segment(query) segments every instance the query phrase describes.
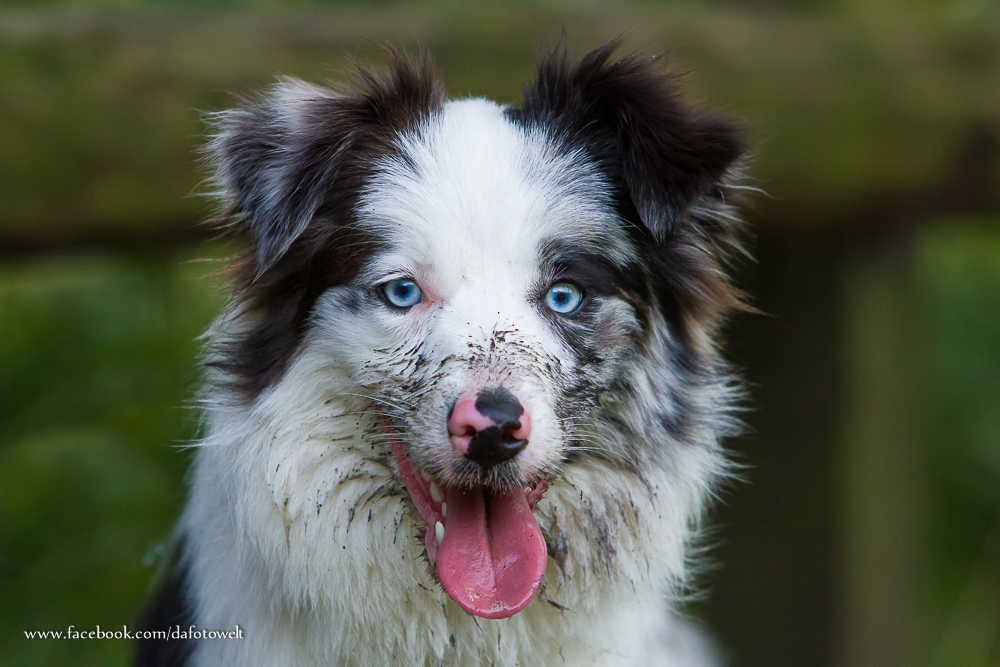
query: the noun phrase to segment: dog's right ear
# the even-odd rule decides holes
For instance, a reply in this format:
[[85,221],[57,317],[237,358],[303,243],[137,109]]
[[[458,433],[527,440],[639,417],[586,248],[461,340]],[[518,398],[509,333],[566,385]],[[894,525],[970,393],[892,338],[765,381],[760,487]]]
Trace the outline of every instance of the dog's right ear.
[[248,233],[254,248],[257,278],[280,259],[319,213],[336,225],[348,224],[353,216],[353,198],[363,185],[377,158],[392,151],[398,134],[412,128],[443,105],[444,92],[427,57],[420,56],[415,63],[395,52],[388,53],[388,68],[379,74],[358,68],[351,89],[339,92],[292,79],[282,79],[257,100],[247,100],[238,108],[212,115],[213,133],[205,150],[220,194],[226,204],[225,217]]
[[729,205],[745,148],[740,127],[726,118],[699,110],[685,102],[678,89],[675,75],[661,68],[656,59],[634,54],[616,57],[617,41],[585,54],[577,63],[571,63],[564,47],[558,47],[540,63],[534,82],[525,88],[523,106],[509,110],[512,119],[529,127],[540,127],[569,150],[582,152],[603,172],[611,185],[619,214],[633,233],[642,235],[642,246],[655,280],[651,282],[666,314],[684,342],[694,344],[697,330],[714,330],[727,309],[744,308],[740,292],[730,285],[723,267],[732,255],[743,252],[739,237],[742,222]]
[[712,192],[745,151],[738,128],[726,119],[698,111],[686,104],[676,87],[675,77],[657,66],[656,59],[634,54],[616,58],[617,40],[586,54],[578,63],[571,64],[566,49],[560,45],[540,63],[534,82],[525,88],[523,106],[509,113],[521,123],[547,126],[552,135],[583,151],[604,169],[612,182],[621,187],[621,196],[633,206],[642,225],[660,245],[673,234],[686,211],[702,197]]

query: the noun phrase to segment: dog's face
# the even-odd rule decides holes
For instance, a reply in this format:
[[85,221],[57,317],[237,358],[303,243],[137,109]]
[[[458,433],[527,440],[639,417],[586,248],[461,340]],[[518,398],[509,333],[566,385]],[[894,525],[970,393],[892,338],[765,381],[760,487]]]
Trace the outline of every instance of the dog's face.
[[574,417],[590,413],[639,327],[635,312],[616,287],[613,275],[635,261],[625,232],[606,195],[611,185],[590,165],[559,151],[548,136],[513,125],[499,105],[479,100],[448,102],[433,119],[400,140],[400,154],[382,158],[358,202],[358,226],[381,244],[351,281],[326,291],[314,307],[316,328],[350,367],[352,376],[378,399],[416,465],[448,486],[488,486],[498,489],[534,485],[562,462]]
[[550,481],[581,457],[601,457],[637,472],[661,460],[658,449],[683,440],[699,416],[691,392],[715,361],[710,337],[720,312],[736,302],[719,270],[719,254],[734,240],[721,201],[724,177],[742,150],[731,126],[682,107],[667,78],[636,56],[613,64],[607,49],[591,54],[572,69],[557,55],[544,64],[522,107],[510,108],[480,100],[446,102],[430,71],[396,59],[384,80],[363,73],[360,90],[349,95],[286,81],[260,102],[224,115],[211,148],[232,212],[250,231],[254,251],[240,264],[236,290],[241,329],[219,349],[218,361],[233,394],[251,405],[276,385],[304,345],[335,369],[343,393],[364,397],[372,450],[387,451],[424,526],[427,556],[446,592],[467,611],[490,619],[510,616],[531,602],[546,568],[547,547],[532,511]]
[[[429,528],[426,539],[429,557],[446,589],[466,610],[488,617],[507,616],[531,601],[546,565],[546,548],[530,509],[544,489],[545,477],[555,473],[616,372],[616,360],[628,352],[640,328],[634,308],[623,298],[612,276],[635,261],[626,235],[607,197],[610,186],[592,166],[558,150],[547,135],[513,125],[497,104],[474,100],[446,103],[437,116],[400,140],[400,154],[383,158],[358,202],[358,226],[381,244],[351,281],[326,291],[313,309],[316,329],[376,403],[398,438],[397,458],[413,500]],[[516,561],[515,573],[504,575],[509,561]]]

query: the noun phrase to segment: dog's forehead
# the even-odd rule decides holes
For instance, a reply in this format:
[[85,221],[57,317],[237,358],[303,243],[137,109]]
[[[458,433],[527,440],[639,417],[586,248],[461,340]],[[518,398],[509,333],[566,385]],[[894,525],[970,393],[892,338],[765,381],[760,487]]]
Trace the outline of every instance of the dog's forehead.
[[541,128],[524,127],[509,120],[502,106],[480,98],[448,102],[440,112],[410,134],[400,137],[398,153],[383,160],[360,201],[360,222],[389,242],[395,252],[424,265],[446,265],[456,270],[505,266],[526,269],[537,264],[540,249],[553,240],[588,245],[603,244],[620,232],[612,204],[611,188],[604,176],[581,153],[566,150]]

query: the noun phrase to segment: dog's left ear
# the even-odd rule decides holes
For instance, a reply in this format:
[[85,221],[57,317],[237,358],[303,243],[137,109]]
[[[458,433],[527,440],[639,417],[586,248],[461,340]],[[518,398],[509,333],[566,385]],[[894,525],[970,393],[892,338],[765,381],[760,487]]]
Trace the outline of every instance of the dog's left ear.
[[255,276],[260,277],[290,249],[317,216],[325,216],[331,227],[347,225],[353,214],[351,197],[360,191],[379,157],[395,150],[395,141],[401,133],[413,128],[441,107],[445,96],[428,57],[422,54],[414,61],[400,53],[389,51],[385,71],[373,72],[358,67],[352,86],[340,92],[291,79],[281,80],[257,100],[247,100],[241,107],[213,115],[213,132],[205,152],[220,194],[228,206],[224,216],[250,237],[256,259]]
[[737,127],[725,119],[692,109],[683,102],[674,84],[674,77],[658,69],[654,58],[632,55],[613,61],[617,41],[587,54],[572,67],[563,49],[557,49],[540,64],[534,83],[525,88],[523,107],[510,111],[515,120],[552,127],[558,138],[575,148],[582,148],[617,183],[623,186],[642,223],[658,243],[663,243],[687,208],[712,190],[746,150]]

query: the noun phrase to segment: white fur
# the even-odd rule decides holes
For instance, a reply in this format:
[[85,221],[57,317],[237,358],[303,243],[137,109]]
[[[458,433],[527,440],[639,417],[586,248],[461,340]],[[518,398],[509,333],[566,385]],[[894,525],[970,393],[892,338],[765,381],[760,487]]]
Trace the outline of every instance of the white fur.
[[[380,405],[367,398],[373,386],[408,377],[400,356],[373,352],[421,344],[432,362],[445,364],[444,379],[421,397],[420,447],[443,466],[452,455],[443,416],[450,396],[501,381],[512,386],[533,417],[534,431],[520,467],[526,478],[559,466],[566,445],[554,412],[554,388],[539,359],[572,366],[573,356],[524,296],[538,276],[538,244],[551,236],[601,247],[604,253],[627,253],[618,220],[600,194],[609,190],[599,173],[504,119],[501,107],[482,100],[447,103],[444,112],[401,142],[413,168],[388,157],[361,201],[360,222],[384,236],[392,250],[374,259],[359,280],[375,285],[395,277],[414,276],[425,290],[426,303],[403,315],[386,309],[345,316],[343,289],[331,288],[317,303],[309,333],[282,379],[249,407],[236,407],[217,391],[206,398],[207,433],[196,458],[191,499],[180,525],[189,538],[190,587],[196,594],[195,620],[201,628],[243,627],[246,639],[197,642],[192,664],[204,666],[307,665],[702,665],[711,657],[668,610],[687,578],[685,555],[703,511],[705,499],[725,465],[715,430],[705,427],[698,446],[673,446],[665,463],[647,473],[645,486],[611,457],[585,459],[563,469],[534,511],[547,534],[556,526],[567,550],[561,566],[550,559],[539,598],[508,620],[486,620],[466,614],[440,589],[423,552],[422,521],[403,496],[377,492],[402,488],[378,426]],[[635,372],[638,395],[663,405],[656,388],[671,384],[663,363]],[[596,516],[615,518],[601,523],[617,554],[612,563],[593,547]],[[221,341],[244,325],[237,309],[217,322],[209,336]],[[613,435],[591,424],[592,441],[614,449]],[[718,404],[722,387],[705,387],[695,400]],[[623,417],[641,421],[646,410],[639,404]],[[469,356],[470,343],[491,352]],[[533,350],[537,357],[524,358],[521,347]],[[624,301],[607,306],[629,310]]]

